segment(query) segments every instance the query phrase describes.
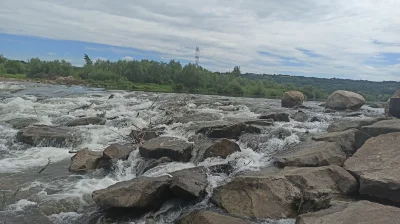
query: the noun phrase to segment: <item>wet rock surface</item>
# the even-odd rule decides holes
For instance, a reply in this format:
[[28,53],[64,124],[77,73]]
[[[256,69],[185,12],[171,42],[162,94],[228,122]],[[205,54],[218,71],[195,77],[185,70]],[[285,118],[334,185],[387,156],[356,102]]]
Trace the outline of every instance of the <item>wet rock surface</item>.
[[69,169],[70,172],[77,172],[75,173],[85,172],[96,169],[103,155],[100,151],[91,151],[87,149],[82,149],[84,150],[79,150],[71,159],[71,163]]
[[360,129],[361,127],[371,125],[379,121],[387,119],[388,118],[368,118],[370,119],[354,120],[350,120],[338,121],[331,124],[329,126],[327,130],[329,132],[338,132],[347,130],[352,129]]
[[230,155],[241,150],[238,144],[234,142],[227,139],[220,139],[213,143],[210,147],[206,148],[204,153],[203,156],[203,160],[208,158],[215,157],[220,157],[224,159],[228,157]]
[[17,129],[21,129],[30,126],[39,122],[40,121],[36,118],[31,118],[27,117],[29,118],[16,118],[9,120],[8,120],[4,122],[10,125],[14,128]]
[[262,115],[258,118],[261,119],[270,119],[274,121],[281,122],[288,122],[290,121],[289,114],[285,113],[269,113],[271,114]]
[[206,170],[204,167],[196,167],[194,168],[186,169],[178,171],[171,173],[172,178],[171,179],[170,188],[174,195],[183,199],[188,200],[196,200],[200,199],[204,197],[206,193],[206,188],[208,184]]
[[248,221],[229,216],[214,212],[210,211],[200,210],[196,211],[194,211],[186,215],[177,222],[179,224],[251,224]]
[[168,137],[158,137],[160,138],[155,138],[148,141],[139,148],[140,153],[143,157],[148,158],[158,159],[163,157],[167,157],[174,161],[181,161],[188,162],[191,158],[191,154],[193,149],[193,145],[182,140],[176,138]]
[[392,119],[390,120],[385,120],[377,122],[371,125],[362,127],[359,131],[356,132],[355,139],[356,143],[355,141],[356,148],[360,148],[369,138],[384,134],[395,132],[400,132],[400,120],[398,119]]
[[350,156],[351,155],[356,151],[356,137],[357,129],[349,129],[349,130],[338,132],[332,132],[325,134],[313,136],[313,140],[318,141],[323,141],[332,142],[336,143],[341,146],[343,150],[346,154]]
[[245,124],[246,123],[238,123],[236,124],[231,124],[212,126],[204,127],[196,131],[198,132],[195,133],[200,133],[205,135],[210,138],[230,138],[228,139],[236,138],[240,137],[243,133],[255,133],[260,134],[262,130],[254,126]]
[[76,126],[93,125],[104,125],[106,121],[106,120],[100,117],[87,117],[85,118],[81,118],[71,121],[66,124],[66,126],[72,127]]
[[57,146],[61,147],[74,142],[76,138],[76,133],[72,129],[65,127],[46,126],[42,125],[43,126],[32,126],[24,128],[17,133],[16,139],[21,142],[31,145],[36,146],[40,145],[43,146],[53,146],[57,147]]
[[287,91],[289,92],[285,92],[281,101],[281,106],[290,108],[302,105],[303,102],[305,98],[303,94],[301,92],[297,91]]

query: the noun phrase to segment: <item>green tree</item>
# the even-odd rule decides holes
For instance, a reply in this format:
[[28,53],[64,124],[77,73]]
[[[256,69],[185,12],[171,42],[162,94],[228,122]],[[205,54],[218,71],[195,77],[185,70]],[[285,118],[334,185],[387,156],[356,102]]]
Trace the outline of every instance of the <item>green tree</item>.
[[233,70],[233,72],[232,72],[235,77],[239,77],[241,74],[240,66],[235,66]]
[[25,68],[24,64],[19,61],[15,60],[7,60],[4,64],[5,69],[8,74],[23,74],[25,72]]
[[84,54],[84,57],[85,63],[88,67],[89,66],[93,65],[93,63],[89,56],[86,54]]
[[6,70],[4,66],[4,64],[0,64],[0,75],[2,75],[6,74]]

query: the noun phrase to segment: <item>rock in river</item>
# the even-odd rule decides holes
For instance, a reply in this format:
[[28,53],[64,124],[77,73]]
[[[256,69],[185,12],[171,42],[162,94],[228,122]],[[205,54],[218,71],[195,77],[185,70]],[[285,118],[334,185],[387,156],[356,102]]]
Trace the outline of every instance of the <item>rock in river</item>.
[[298,122],[306,122],[308,120],[308,116],[305,112],[301,111],[299,111],[295,113],[293,117],[294,120]]
[[320,141],[334,142],[340,145],[345,153],[350,156],[351,155],[356,151],[356,134],[357,130],[355,129],[349,129],[349,130],[338,132],[332,132],[325,134],[317,135],[313,137],[313,140]]
[[204,167],[194,167],[196,168],[191,168],[178,171],[171,173],[172,178],[171,179],[170,189],[175,195],[183,199],[187,200],[191,200],[200,199],[204,197],[206,193],[206,188],[208,184],[206,170]]
[[29,118],[16,118],[5,121],[5,123],[6,123],[10,125],[15,129],[21,129],[29,126],[39,122],[40,121],[36,118],[31,118],[27,117]]
[[132,180],[119,182],[105,189],[97,190],[92,193],[92,198],[98,206],[105,209],[112,208],[131,208],[147,210],[156,209],[160,208],[165,201],[165,200],[169,198],[171,194],[169,186],[170,182],[170,178],[167,176],[155,177],[139,177]]
[[262,115],[258,118],[261,119],[272,119],[273,121],[282,122],[290,122],[290,119],[288,114],[286,113],[269,113],[271,114]]
[[103,157],[106,159],[117,161],[118,160],[125,160],[129,157],[130,153],[136,149],[136,146],[132,144],[112,144],[106,148],[103,152]]
[[134,139],[139,142],[144,141],[142,140],[147,141],[154,138],[158,137],[161,133],[155,131],[151,131],[143,130],[142,131],[138,130],[132,130],[128,137],[130,137]]
[[389,206],[387,206],[367,201],[359,201],[357,202],[342,202],[336,203],[331,207],[329,209],[323,210],[313,213],[304,214],[299,216],[296,221],[296,224],[365,224],[369,223],[374,224],[395,224],[399,223],[400,217],[400,208]]
[[286,107],[290,108],[302,105],[303,102],[305,98],[303,94],[304,93],[302,93],[298,91],[287,91],[289,92],[285,92],[282,99],[281,104],[282,107]]
[[204,151],[203,159],[206,159],[212,157],[220,157],[224,159],[228,157],[230,155],[236,152],[240,152],[240,148],[238,144],[227,139],[220,139],[214,143]]
[[335,122],[329,125],[328,129],[326,130],[329,132],[336,132],[343,131],[351,129],[360,129],[361,127],[371,125],[379,121],[387,119],[388,118],[367,118],[369,119],[355,120],[343,120]]
[[251,224],[248,221],[233,217],[210,211],[202,210],[197,210],[189,213],[184,216],[179,220],[178,220],[177,224]]
[[359,148],[365,143],[365,141],[372,137],[375,137],[379,135],[384,134],[395,132],[400,132],[400,119],[392,119],[390,120],[385,120],[377,122],[371,125],[362,127],[359,131],[356,132],[355,137],[355,145],[358,149]]
[[400,143],[400,132],[385,134],[370,139],[351,157],[345,162],[345,168],[354,174],[359,179],[360,185],[360,194],[395,202],[400,202]]
[[329,95],[325,103],[325,107],[328,108],[336,110],[344,110],[348,109],[353,110],[358,110],[365,104],[365,100],[364,97],[359,94],[353,92],[342,90],[338,90]]
[[94,125],[104,125],[106,121],[105,119],[98,117],[88,117],[86,118],[80,118],[67,123],[67,126],[71,127],[76,126],[82,126],[91,124]]
[[65,146],[70,143],[75,143],[76,137],[76,133],[71,129],[66,127],[62,127],[48,126],[41,125],[39,126],[32,126],[24,128],[17,133],[16,139],[21,142],[35,146],[38,146],[61,147]]
[[280,167],[292,166],[303,167],[314,167],[321,166],[334,165],[332,164],[342,166],[347,157],[340,146],[336,143],[323,141],[319,142],[312,141],[293,146],[289,151],[283,154],[279,155],[274,158],[276,164]]
[[200,133],[205,135],[210,138],[236,138],[240,137],[243,133],[253,133],[260,134],[261,132],[262,131],[258,128],[244,123],[238,123],[234,124],[229,124],[223,125],[209,126],[203,127],[196,131],[196,134]]
[[96,169],[102,157],[102,152],[92,151],[91,151],[87,149],[82,149],[84,150],[79,150],[71,159],[71,163],[69,169],[70,172],[85,172],[87,171]]
[[192,155],[191,154],[193,149],[193,145],[182,140],[176,138],[170,137],[160,137],[149,140],[139,148],[140,153],[143,157],[148,158],[158,159],[163,157],[167,157],[174,161],[179,161],[186,162],[190,161]]
[[225,185],[215,189],[212,197],[212,201],[232,215],[254,218],[267,219],[272,219],[291,218],[296,216],[299,211],[304,212],[321,209],[329,207],[330,195],[345,195],[353,193],[357,190],[357,183],[354,177],[339,166],[324,166],[326,167],[298,168],[288,167],[276,174],[266,174],[260,173],[260,175],[243,176],[237,177],[232,181]]

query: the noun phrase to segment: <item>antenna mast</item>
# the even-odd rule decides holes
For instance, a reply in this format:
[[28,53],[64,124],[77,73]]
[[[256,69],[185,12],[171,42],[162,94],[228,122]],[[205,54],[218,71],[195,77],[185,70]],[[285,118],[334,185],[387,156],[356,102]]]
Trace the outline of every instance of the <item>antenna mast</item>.
[[198,46],[196,46],[195,51],[196,49],[195,54],[195,64],[197,68],[199,65],[200,54],[200,50]]

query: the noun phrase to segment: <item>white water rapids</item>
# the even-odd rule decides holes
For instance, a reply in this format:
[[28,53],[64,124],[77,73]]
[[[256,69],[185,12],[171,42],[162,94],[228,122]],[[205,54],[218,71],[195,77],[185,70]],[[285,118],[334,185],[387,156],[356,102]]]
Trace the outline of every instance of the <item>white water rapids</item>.
[[[297,110],[281,109],[279,100],[240,98],[179,94],[167,94],[119,91],[106,91],[75,86],[71,87],[26,83],[0,83],[0,168],[0,223],[99,223],[125,223],[106,218],[100,213],[91,198],[91,193],[95,190],[105,188],[120,181],[136,178],[136,167],[141,160],[138,150],[132,152],[128,160],[118,162],[118,169],[111,173],[105,173],[101,170],[83,175],[67,172],[71,155],[68,151],[86,148],[99,151],[113,143],[125,143],[129,140],[125,137],[136,127],[143,128],[156,124],[158,128],[165,128],[164,136],[174,136],[188,141],[195,133],[194,128],[198,121],[186,123],[166,122],[169,118],[177,118],[190,114],[213,114],[221,120],[237,121],[255,119],[261,114],[273,111],[283,111],[293,115]],[[343,116],[343,113],[324,113],[324,108],[318,106],[318,102],[306,102],[305,105],[310,109],[303,109],[310,118],[315,117],[319,118],[321,122],[297,122],[292,120],[287,123],[275,122],[273,127],[264,128],[261,135],[243,135],[238,142],[242,151],[233,154],[226,159],[211,158],[199,164],[174,162],[156,167],[146,172],[145,176],[158,176],[178,170],[196,166],[226,163],[233,165],[235,171],[229,176],[222,174],[209,175],[208,193],[212,195],[212,189],[228,181],[233,176],[246,171],[258,170],[269,165],[271,156],[289,145],[298,143],[306,136],[324,131],[332,121]],[[81,133],[81,140],[78,147],[61,148],[51,147],[32,147],[16,142],[15,137],[18,131],[5,122],[15,118],[35,118],[39,120],[38,124],[51,125],[62,125],[76,118],[97,116],[105,111],[107,120],[106,125],[95,125],[81,126],[74,128]],[[157,214],[151,214],[157,218],[157,223],[169,223],[179,216],[183,209],[176,209],[171,202],[163,206]],[[381,114],[383,110],[364,107],[361,116],[354,119]],[[206,199],[197,204],[188,206],[187,209],[212,206]],[[259,223],[294,223],[294,220],[260,220]],[[51,160],[51,164],[42,174],[37,172]],[[145,223],[145,217],[130,221],[130,223]],[[274,135],[277,131],[285,133],[283,137]],[[76,109],[86,105],[88,108]],[[109,99],[112,93],[114,98]]]

